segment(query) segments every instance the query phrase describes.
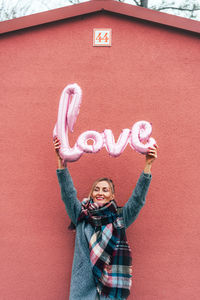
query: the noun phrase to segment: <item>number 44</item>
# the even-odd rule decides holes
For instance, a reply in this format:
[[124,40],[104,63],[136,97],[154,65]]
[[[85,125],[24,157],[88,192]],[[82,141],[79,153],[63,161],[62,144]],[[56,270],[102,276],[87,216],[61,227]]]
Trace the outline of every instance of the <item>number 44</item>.
[[108,34],[109,33],[105,33],[103,37],[102,38],[102,33],[100,32],[96,38],[96,40],[98,40],[100,44],[102,41],[107,43],[109,39]]

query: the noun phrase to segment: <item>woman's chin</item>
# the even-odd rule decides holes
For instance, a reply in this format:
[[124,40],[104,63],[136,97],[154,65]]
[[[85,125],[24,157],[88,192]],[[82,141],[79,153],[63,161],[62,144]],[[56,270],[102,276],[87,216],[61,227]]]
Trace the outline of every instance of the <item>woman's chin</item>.
[[94,202],[99,204],[100,205],[104,205],[109,201],[103,200],[98,200],[96,198]]

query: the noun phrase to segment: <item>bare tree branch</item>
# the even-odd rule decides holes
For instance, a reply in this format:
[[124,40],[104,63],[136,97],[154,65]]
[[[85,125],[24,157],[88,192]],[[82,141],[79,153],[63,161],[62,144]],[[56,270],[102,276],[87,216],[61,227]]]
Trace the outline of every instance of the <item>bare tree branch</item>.
[[68,0],[69,2],[73,4],[77,4],[81,2],[78,0]]
[[160,7],[155,9],[159,11],[161,10],[170,9],[185,11],[190,11],[191,12],[200,10],[200,6],[199,8],[190,9],[188,8],[174,7],[168,6],[170,7]]
[[141,1],[140,4],[137,0],[133,0],[137,6],[141,6]]

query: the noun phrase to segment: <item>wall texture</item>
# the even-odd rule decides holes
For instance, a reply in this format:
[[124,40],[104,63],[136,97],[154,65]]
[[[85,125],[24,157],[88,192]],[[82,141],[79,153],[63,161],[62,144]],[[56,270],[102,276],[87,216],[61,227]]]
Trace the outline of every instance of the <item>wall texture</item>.
[[[72,19],[4,35],[1,40],[1,120],[2,124],[1,137],[1,210],[2,214],[1,237],[1,300],[61,300],[68,299],[74,240],[74,234],[67,230],[69,220],[60,197],[60,192],[56,177],[56,161],[52,145],[52,131],[57,118],[57,112],[61,90],[69,83],[77,82],[83,90],[83,100],[74,133],[70,137],[71,145],[75,142],[79,134],[86,130],[93,129],[101,132],[106,128],[111,128],[117,138],[122,128],[131,128],[136,121],[144,119],[153,123],[153,136],[159,145],[159,158],[154,164],[152,172],[153,178],[146,204],[137,220],[128,230],[128,237],[133,251],[134,265],[134,280],[130,299],[145,300],[198,300],[200,296],[199,279],[200,274],[199,243],[199,214],[200,210],[198,178],[199,174],[199,142],[197,136],[199,128],[199,93],[200,63],[199,56],[200,44],[198,39],[190,34],[108,14],[96,14],[88,16]],[[116,159],[109,156],[105,149],[94,155],[85,155],[78,161],[68,165],[80,198],[87,196],[93,181],[99,176],[110,176],[117,186],[117,201],[122,206],[130,195],[143,168],[145,157],[135,152],[128,146],[122,155]],[[112,28],[113,34],[112,47],[92,47],[92,28]]]

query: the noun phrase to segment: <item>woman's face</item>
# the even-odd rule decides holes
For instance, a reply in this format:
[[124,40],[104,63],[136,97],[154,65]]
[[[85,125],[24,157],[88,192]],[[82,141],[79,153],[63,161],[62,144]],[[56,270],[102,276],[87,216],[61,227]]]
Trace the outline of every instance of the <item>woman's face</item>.
[[114,194],[113,194],[110,186],[108,182],[106,181],[101,181],[97,183],[93,190],[92,194],[92,198],[94,203],[105,204],[109,202],[110,200],[114,199]]

